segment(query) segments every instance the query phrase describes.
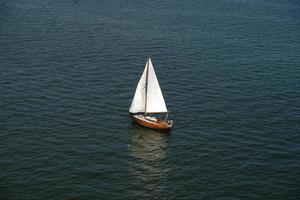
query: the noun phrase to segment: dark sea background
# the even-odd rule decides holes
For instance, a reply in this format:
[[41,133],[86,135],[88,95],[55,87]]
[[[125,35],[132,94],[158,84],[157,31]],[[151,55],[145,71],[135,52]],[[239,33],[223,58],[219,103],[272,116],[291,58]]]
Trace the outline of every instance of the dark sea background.
[[[89,200],[98,199],[217,199],[227,200],[248,199],[263,199],[281,200],[300,199],[300,0],[167,0],[157,1],[143,0],[139,1],[129,0],[0,0],[0,200],[71,199]],[[153,62],[174,126],[170,134],[163,133],[140,127],[131,123],[128,112],[137,83],[143,71],[148,55],[152,56]]]

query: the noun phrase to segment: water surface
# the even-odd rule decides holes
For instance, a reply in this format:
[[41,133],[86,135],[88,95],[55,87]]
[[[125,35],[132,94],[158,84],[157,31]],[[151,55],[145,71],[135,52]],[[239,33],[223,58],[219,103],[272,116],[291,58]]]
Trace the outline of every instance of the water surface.
[[[299,199],[300,173],[300,148],[299,144],[300,104],[300,3],[295,0],[253,0],[179,1],[175,0],[151,1],[127,1],[29,0],[2,0],[0,7],[0,199],[175,199]],[[161,87],[175,124],[171,134],[160,133],[133,125],[127,115],[136,85],[149,55],[151,55]]]

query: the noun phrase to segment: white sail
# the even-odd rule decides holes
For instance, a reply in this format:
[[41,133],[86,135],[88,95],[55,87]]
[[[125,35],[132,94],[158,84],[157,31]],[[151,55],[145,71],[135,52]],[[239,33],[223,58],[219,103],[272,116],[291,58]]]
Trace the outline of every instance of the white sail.
[[150,57],[148,60],[149,63],[148,68],[149,66],[148,73],[148,84],[147,97],[147,101],[146,112],[149,113],[161,113],[168,112],[166,106],[157,78],[155,73]]
[[[144,112],[149,113],[161,113],[168,112],[165,103],[159,84],[156,76],[150,57],[147,62],[143,73],[141,77],[137,86],[133,100],[131,106],[129,110],[130,113]],[[148,105],[145,105],[145,101],[146,103]],[[146,96],[147,94],[147,98],[146,100]]]
[[129,110],[130,113],[145,112],[145,94],[146,79],[147,73],[147,64],[148,64],[147,62],[143,73],[138,83],[133,100],[131,106]]

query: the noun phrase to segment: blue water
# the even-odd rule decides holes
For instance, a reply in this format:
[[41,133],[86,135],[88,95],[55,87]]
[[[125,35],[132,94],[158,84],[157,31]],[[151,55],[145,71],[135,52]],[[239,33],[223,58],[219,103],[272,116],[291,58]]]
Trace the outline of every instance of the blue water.
[[[80,0],[1,0],[0,5],[0,199],[6,200],[59,199],[232,199],[299,199],[300,193],[300,2],[296,0],[217,0],[213,1],[191,0],[136,1],[128,0],[110,1]],[[175,121],[174,128],[169,135],[140,127],[131,123],[128,112],[136,85],[142,73],[148,55],[152,56],[153,63],[168,107],[171,112],[170,117]]]

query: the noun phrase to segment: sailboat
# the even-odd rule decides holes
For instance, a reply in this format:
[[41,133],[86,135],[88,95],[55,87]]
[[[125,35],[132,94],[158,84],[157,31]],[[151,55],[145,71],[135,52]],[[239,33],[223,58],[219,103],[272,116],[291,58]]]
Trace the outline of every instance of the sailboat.
[[168,112],[163,95],[162,94],[153,66],[150,56],[147,61],[142,75],[138,83],[129,111],[131,117],[134,122],[142,126],[154,129],[166,130],[170,130],[173,125],[173,120],[168,120]]

